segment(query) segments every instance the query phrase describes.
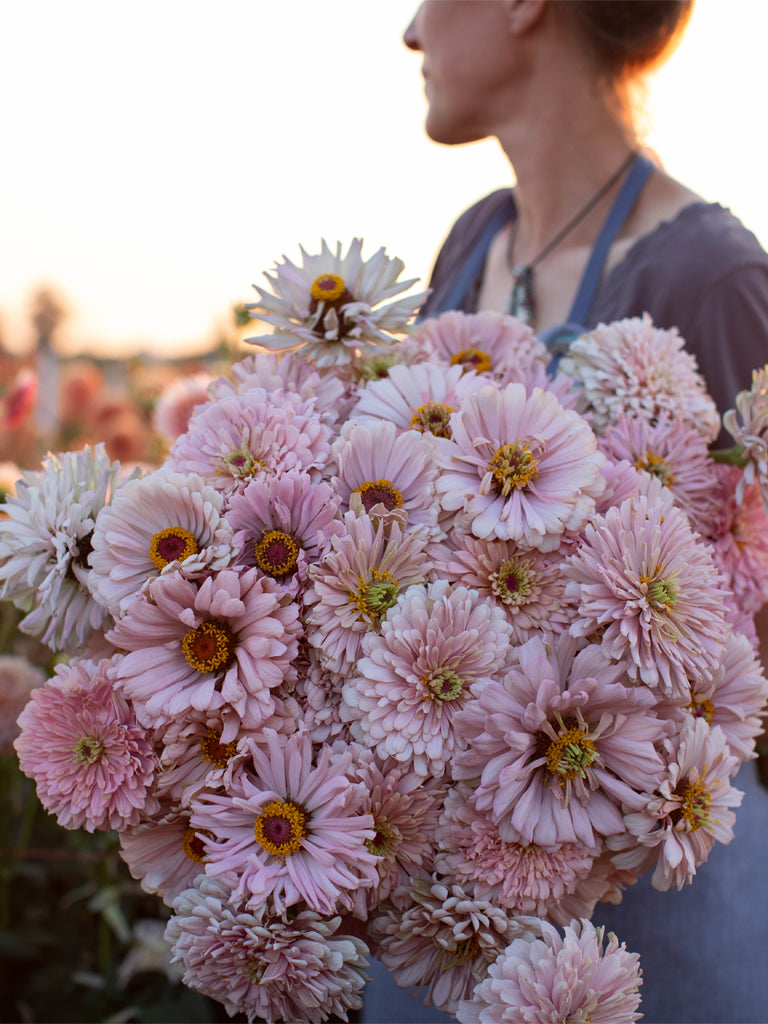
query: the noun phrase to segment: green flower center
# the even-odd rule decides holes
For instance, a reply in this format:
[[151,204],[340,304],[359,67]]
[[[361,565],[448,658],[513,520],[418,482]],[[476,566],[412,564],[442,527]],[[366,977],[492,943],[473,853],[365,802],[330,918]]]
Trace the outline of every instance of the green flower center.
[[446,703],[456,700],[462,693],[464,689],[464,681],[453,669],[441,668],[424,678],[432,700],[441,703]]
[[381,857],[386,856],[399,846],[402,837],[400,831],[394,826],[385,822],[374,824],[375,835],[374,839],[365,840],[365,845],[369,852],[376,856]]
[[680,787],[679,794],[683,799],[679,814],[686,823],[686,831],[691,832],[697,831],[701,826],[711,824],[710,814],[711,794],[702,781],[693,782],[687,781]]
[[492,593],[506,605],[521,605],[525,603],[533,590],[534,576],[529,567],[522,559],[513,559],[502,562],[498,569],[489,578]]
[[549,742],[546,755],[546,769],[563,784],[578,777],[586,778],[586,771],[593,763],[599,755],[592,741],[579,726],[568,727],[556,740]]
[[671,487],[675,481],[674,473],[671,466],[661,457],[647,450],[644,457],[639,457],[636,461],[636,468],[648,472],[659,479],[663,485]]
[[368,619],[373,625],[377,626],[380,619],[397,601],[400,590],[399,584],[395,578],[385,571],[374,568],[366,580],[360,577],[357,590],[351,598],[357,606],[360,617]]
[[98,736],[92,735],[88,735],[80,738],[77,742],[74,748],[74,755],[76,760],[82,765],[92,765],[101,761],[105,751],[104,743]]

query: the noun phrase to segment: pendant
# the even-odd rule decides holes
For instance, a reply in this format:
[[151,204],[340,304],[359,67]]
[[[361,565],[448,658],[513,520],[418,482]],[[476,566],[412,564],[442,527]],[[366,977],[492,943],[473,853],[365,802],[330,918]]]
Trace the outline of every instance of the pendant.
[[508,314],[515,317],[527,325],[532,326],[535,316],[535,302],[533,288],[533,277],[532,268],[528,265],[518,265],[513,272],[513,286],[507,309]]

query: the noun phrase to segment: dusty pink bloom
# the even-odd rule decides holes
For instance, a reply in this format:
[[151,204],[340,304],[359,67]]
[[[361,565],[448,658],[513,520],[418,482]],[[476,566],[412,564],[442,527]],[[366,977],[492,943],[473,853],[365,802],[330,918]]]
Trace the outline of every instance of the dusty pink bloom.
[[399,432],[393,423],[386,421],[366,423],[351,421],[332,447],[339,474],[332,480],[345,510],[352,507],[352,498],[357,495],[366,513],[382,504],[388,513],[405,513],[405,525],[408,530],[425,526],[433,536],[436,532],[437,505],[434,495],[434,487],[437,470],[434,448],[416,431]]
[[406,344],[410,362],[431,362],[439,364],[458,365],[506,383],[514,381],[521,382],[526,374],[537,364],[545,365],[549,360],[547,350],[530,328],[515,318],[491,311],[469,314],[458,311],[448,311],[435,318],[429,318],[422,321]]
[[596,510],[598,514],[602,514],[610,507],[621,504],[625,500],[636,497],[640,492],[645,474],[636,469],[634,465],[627,460],[612,461],[610,457],[600,472],[606,482],[605,488],[597,502]]
[[351,418],[364,422],[390,421],[400,430],[413,430],[439,437],[450,437],[450,417],[464,399],[486,383],[483,377],[458,365],[450,366],[428,362],[407,366],[402,364],[392,365],[386,378],[370,381],[360,392],[358,400],[351,413]]
[[698,867],[707,860],[715,841],[727,844],[732,840],[735,816],[731,808],[741,805],[743,793],[731,786],[730,778],[740,763],[729,750],[724,732],[717,726],[710,727],[703,718],[685,720],[678,734],[664,741],[664,754],[667,766],[661,783],[642,809],[626,816],[627,834],[610,839],[608,845],[616,851],[614,862],[619,867],[643,873],[656,866],[652,878],[653,887],[663,892],[675,885],[679,889],[692,881]]
[[717,464],[717,483],[713,493],[716,498],[715,512],[704,535],[711,541],[714,559],[739,608],[754,615],[768,600],[768,519],[758,486],[753,484],[743,487],[740,502],[735,497],[742,480],[742,472],[735,467]]
[[308,564],[320,559],[331,537],[345,533],[338,515],[339,498],[326,482],[313,483],[308,474],[289,472],[278,477],[254,480],[240,493],[232,497],[225,519],[235,532],[234,544],[239,550],[237,563],[258,567],[262,574],[275,580],[295,595],[306,585]]
[[413,768],[417,775],[443,777],[455,753],[464,746],[455,729],[454,718],[469,700],[471,685],[490,679],[504,664],[510,640],[510,629],[503,612],[493,602],[462,586],[451,587],[446,580],[424,586],[411,587],[383,619],[380,634],[370,633],[363,640],[364,656],[359,660],[355,674],[344,687],[342,697],[354,735],[383,759],[389,756]]
[[440,847],[435,860],[436,872],[463,886],[474,897],[487,900],[515,914],[529,914],[563,923],[574,915],[574,909],[580,906],[585,917],[591,915],[597,900],[602,898],[608,887],[606,880],[593,869],[601,848],[577,843],[565,843],[550,850],[532,843],[508,842],[502,839],[498,827],[487,814],[478,812],[468,787],[461,785],[448,792],[438,832]]
[[595,644],[578,651],[576,643],[565,636],[548,648],[538,636],[513,651],[516,660],[501,681],[487,682],[457,717],[456,726],[467,746],[454,762],[454,777],[479,781],[474,797],[477,810],[490,813],[505,840],[552,847],[564,843],[580,843],[593,848],[600,837],[624,832],[622,811],[639,808],[661,773],[662,763],[653,746],[666,727],[649,712],[655,700],[646,688],[627,688],[616,680],[624,678],[621,667],[609,664]]
[[617,661],[625,660],[630,677],[671,698],[687,701],[689,676],[712,674],[722,656],[726,637],[724,592],[708,546],[696,537],[680,508],[664,508],[641,497],[610,509],[585,527],[581,543],[563,570],[571,580],[565,592],[579,602],[578,617],[569,629],[574,636],[589,636],[599,631],[605,655]]
[[216,879],[202,877],[175,899],[174,912],[166,928],[166,938],[172,943],[174,959],[184,965],[184,984],[224,1004],[229,1015],[244,1014],[249,1022],[264,1021],[270,1023],[298,1021],[320,1024],[331,1017],[348,1021],[348,1011],[362,1006],[361,992],[365,984],[368,949],[359,938],[340,933],[341,917],[323,918],[312,910],[302,909],[290,916],[272,916],[261,906],[250,912],[231,902],[229,888]]
[[17,655],[0,655],[0,755],[12,753],[13,742],[19,733],[17,719],[29,700],[32,692],[35,688],[43,686],[46,680],[46,673],[39,667],[32,664],[25,658]]
[[305,657],[294,691],[301,709],[300,717],[310,734],[314,743],[318,744],[327,743],[331,744],[339,738],[350,743],[352,739],[348,724],[341,718],[342,690],[346,677],[327,669],[322,663],[319,651],[310,644],[302,645]]
[[766,701],[768,697],[768,685],[760,662],[748,637],[732,630],[729,634],[723,659],[710,680],[704,679],[693,681],[691,688],[691,701],[687,710],[696,717],[704,718],[709,724],[722,728],[730,751],[741,761],[753,758],[756,738],[763,732]]
[[151,811],[155,803],[149,794],[155,774],[155,761],[151,743],[138,723],[128,702],[114,691],[108,677],[112,662],[105,660],[98,663],[88,662],[57,666],[56,675],[41,688],[33,691],[29,702],[19,717],[20,734],[14,744],[22,771],[35,781],[40,802],[67,829],[84,827],[87,831],[121,829],[136,823],[145,810]]
[[449,1013],[455,1013],[460,1000],[468,998],[476,985],[506,946],[517,937],[534,938],[535,919],[513,917],[489,901],[470,898],[461,886],[444,884],[440,881],[415,879],[409,888],[398,894],[394,907],[371,921],[369,931],[377,946],[377,955],[393,974],[395,982],[402,988],[417,986],[426,989],[424,1003]]
[[180,377],[174,380],[164,388],[158,397],[153,410],[152,419],[153,428],[164,442],[171,444],[186,431],[190,417],[198,406],[205,404],[210,398],[210,386],[214,379],[210,374],[201,372]]
[[575,411],[563,409],[553,394],[537,389],[528,397],[522,384],[511,384],[502,390],[489,386],[469,397],[451,421],[453,439],[442,444],[439,451],[440,474],[436,485],[441,504],[447,512],[465,512],[473,535],[485,539],[511,540],[525,546],[547,551],[557,549],[565,530],[578,530],[595,511],[595,501],[605,485],[600,470],[605,460],[587,423]]
[[642,979],[638,955],[627,951],[612,932],[605,936],[604,929],[595,927],[585,918],[566,925],[562,936],[551,924],[541,923],[541,938],[530,941],[516,938],[490,967],[485,978],[476,986],[471,1000],[461,1003],[456,1018],[463,1024],[552,1024],[586,1022],[593,1024],[631,1024],[641,1018],[639,989]]
[[151,474],[128,482],[117,491],[112,503],[101,510],[95,525],[89,562],[92,567],[90,586],[97,600],[117,617],[149,580],[174,567],[186,575],[224,568],[233,561],[232,529],[221,517],[223,501],[221,495],[196,475],[186,475],[162,469]]
[[740,447],[746,463],[743,476],[737,487],[736,498],[740,501],[745,487],[754,483],[758,485],[768,512],[768,445],[766,441],[768,434],[768,365],[762,368],[753,370],[751,389],[740,392],[735,399],[735,408],[727,411],[723,417],[723,425]]
[[438,577],[475,589],[483,596],[492,599],[505,613],[512,628],[512,637],[516,643],[523,643],[535,633],[557,635],[567,630],[574,613],[574,603],[565,598],[566,577],[561,573],[565,555],[560,552],[545,553],[532,549],[521,548],[511,541],[482,540],[454,531],[449,538],[449,544],[434,549],[435,571]]
[[433,779],[426,780],[391,758],[382,762],[369,750],[354,743],[352,747],[354,763],[351,773],[363,786],[366,798],[362,807],[373,816],[375,837],[366,841],[366,846],[376,857],[378,883],[372,888],[358,891],[355,911],[363,919],[399,887],[405,885],[414,877],[428,878],[431,873],[436,841],[435,833],[445,788]]
[[315,412],[313,401],[303,401],[295,392],[270,392],[257,388],[207,403],[191,419],[187,430],[174,444],[165,466],[186,473],[198,473],[211,486],[229,495],[243,488],[254,477],[274,476],[292,470],[316,475],[325,468],[330,452],[330,430]]
[[245,899],[250,909],[268,901],[277,913],[302,901],[324,915],[351,907],[356,889],[377,883],[376,858],[366,847],[366,840],[374,839],[373,818],[362,810],[364,792],[349,776],[351,752],[331,762],[332,749],[324,746],[314,759],[311,740],[305,729],[286,737],[265,729],[259,745],[250,742],[251,758],[236,768],[225,792],[201,792],[194,806],[192,826],[212,835],[205,845],[207,874],[218,875],[234,870],[238,875],[236,898]]
[[383,616],[407,587],[425,580],[431,568],[427,553],[427,531],[415,531],[404,534],[396,523],[387,529],[383,523],[376,524],[366,515],[358,517],[352,511],[344,515],[345,536],[332,538],[330,547],[322,561],[310,567],[310,586],[304,594],[306,632],[308,640],[316,649],[325,668],[336,674],[349,674],[361,653],[363,637],[370,631],[378,631]]
[[214,711],[227,708],[239,718],[245,728],[258,728],[275,709],[271,690],[282,683],[296,654],[299,633],[298,608],[275,582],[261,577],[256,569],[230,569],[194,582],[173,571],[150,582],[145,594],[137,597],[106,638],[126,654],[115,670],[116,686],[135,703],[137,715],[144,725],[157,728],[190,709]]
[[560,364],[561,369],[582,385],[595,431],[601,435],[616,419],[620,409],[629,414],[640,414],[653,423],[662,414],[678,415],[696,427],[707,441],[715,440],[720,430],[720,419],[715,404],[708,394],[694,356],[683,349],[684,342],[675,329],[656,328],[647,314],[640,318],[629,318],[598,326],[574,342]]
[[194,879],[204,871],[205,855],[203,842],[206,837],[191,827],[189,811],[175,811],[164,804],[160,809],[139,824],[120,833],[120,855],[127,865],[132,877],[140,882],[145,892],[158,895],[169,907],[177,895],[193,883]]
[[652,424],[642,415],[627,416],[619,410],[615,423],[608,428],[598,447],[613,461],[628,460],[636,469],[652,474],[673,493],[676,505],[683,509],[694,528],[703,534],[716,509],[717,467],[709,456],[707,442],[696,426],[678,416],[674,418],[665,411]]

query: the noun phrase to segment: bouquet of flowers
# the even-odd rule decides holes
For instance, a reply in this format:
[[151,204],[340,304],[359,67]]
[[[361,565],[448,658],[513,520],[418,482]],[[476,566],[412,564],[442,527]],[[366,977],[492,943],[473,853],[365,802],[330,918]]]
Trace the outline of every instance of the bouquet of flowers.
[[741,794],[730,781],[755,748],[768,687],[758,661],[752,616],[768,598],[768,520],[759,488],[768,482],[768,386],[763,372],[725,420],[737,447],[715,460],[709,450],[721,420],[677,331],[657,329],[647,317],[603,325],[578,340],[556,367],[533,332],[511,316],[452,313],[414,324],[422,298],[383,249],[365,262],[358,241],[277,265],[250,312],[273,329],[252,339],[259,348],[211,385],[159,470],[126,476],[99,446],[47,457],[40,471],[25,473],[7,504],[0,546],[0,591],[26,612],[21,626],[60,653],[55,675],[35,691],[19,719],[18,757],[44,805],[65,828],[117,830],[129,871],[172,909],[166,933],[187,984],[251,1019],[323,1021],[361,1006],[368,956],[375,952],[403,987],[420,986],[427,1001],[467,1022],[527,1019],[638,1020],[639,958],[589,922],[598,900],[614,901],[644,872],[661,890],[690,883],[716,841],[728,843]]

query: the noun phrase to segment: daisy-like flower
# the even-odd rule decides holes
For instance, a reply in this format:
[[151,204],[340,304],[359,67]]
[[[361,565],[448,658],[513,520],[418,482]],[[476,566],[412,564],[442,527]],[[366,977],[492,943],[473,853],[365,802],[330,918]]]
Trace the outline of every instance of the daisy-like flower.
[[714,490],[715,510],[704,536],[711,541],[714,559],[739,609],[754,614],[768,601],[768,518],[757,483],[744,486],[739,502],[735,496],[743,480],[742,472],[736,467],[716,464],[717,480]]
[[489,901],[471,898],[459,884],[448,885],[434,879],[425,881],[416,878],[409,888],[398,894],[394,907],[370,922],[369,931],[377,946],[377,955],[392,973],[395,981],[402,988],[417,986],[426,989],[424,1003],[449,1013],[455,1013],[460,1001],[467,998],[501,952],[516,938],[533,939],[538,922],[531,918],[515,918]]
[[95,598],[117,618],[149,580],[167,571],[177,569],[188,576],[224,568],[234,559],[231,528],[221,515],[223,500],[221,495],[195,474],[186,475],[162,469],[143,477],[128,482],[116,492],[113,502],[102,510],[97,518],[92,537],[92,549],[89,559],[92,569],[90,582]]
[[395,603],[400,593],[412,584],[424,582],[431,568],[426,551],[426,531],[415,531],[404,534],[396,523],[387,530],[382,522],[377,525],[366,515],[358,517],[351,511],[344,516],[345,536],[332,538],[330,547],[321,561],[310,566],[310,586],[304,595],[306,636],[316,649],[325,668],[339,675],[349,674],[360,656],[363,638],[367,632],[379,629],[383,616]]
[[566,578],[561,571],[564,557],[561,552],[543,553],[534,549],[519,548],[514,542],[485,540],[454,532],[449,539],[452,547],[444,546],[434,548],[436,576],[477,590],[480,594],[493,600],[503,609],[511,626],[514,642],[523,643],[536,633],[558,635],[567,630],[574,613],[573,602],[565,599]]
[[689,689],[688,678],[713,673],[723,654],[726,636],[724,592],[708,546],[696,538],[681,509],[664,507],[641,496],[613,508],[586,526],[581,543],[563,569],[570,580],[565,592],[579,601],[578,616],[569,629],[573,636],[589,636],[600,630],[602,647],[607,655],[617,661],[625,659],[630,677],[673,699],[687,702]]
[[449,366],[427,362],[411,365],[393,365],[385,378],[370,381],[361,391],[356,405],[351,412],[351,418],[367,423],[385,420],[394,423],[399,430],[413,430],[438,437],[450,437],[450,417],[465,398],[487,383],[483,376],[467,371],[460,365]]
[[35,781],[40,802],[67,829],[84,827],[87,831],[123,829],[136,823],[145,810],[151,811],[156,802],[149,796],[155,773],[155,760],[152,746],[125,699],[114,692],[108,674],[113,663],[105,659],[98,663],[82,662],[69,666],[57,666],[55,676],[42,687],[33,691],[29,702],[19,717],[20,734],[14,743],[22,772]]
[[230,901],[230,890],[217,879],[202,877],[174,901],[174,913],[166,928],[166,937],[172,945],[174,959],[184,965],[184,984],[222,1003],[230,1015],[244,1014],[250,1022],[265,1021],[269,1024],[292,1021],[320,1024],[330,1018],[348,1020],[348,1011],[361,1008],[361,993],[366,981],[368,947],[358,938],[340,933],[341,917],[324,918],[307,908],[289,916],[270,915],[263,906],[248,912]]
[[368,748],[353,745],[354,776],[362,785],[367,797],[363,807],[373,816],[375,837],[366,841],[366,846],[377,858],[378,883],[372,888],[359,891],[355,911],[363,919],[398,888],[416,877],[430,878],[435,850],[435,833],[445,788],[433,779],[427,780],[391,758],[381,763]]
[[386,421],[368,423],[350,422],[333,446],[333,453],[339,472],[333,483],[345,508],[350,508],[353,497],[357,496],[365,512],[380,511],[383,516],[390,512],[395,516],[405,514],[408,529],[426,527],[433,536],[437,531],[437,504],[434,497],[434,488],[437,471],[434,448],[431,444],[425,444],[418,431],[398,432],[394,424]]
[[651,884],[658,890],[665,891],[675,885],[679,889],[692,881],[698,867],[706,861],[716,841],[726,844],[732,840],[735,816],[731,808],[741,805],[743,793],[731,786],[730,778],[740,763],[729,750],[724,732],[717,726],[710,727],[703,718],[685,720],[678,734],[663,742],[667,769],[656,792],[646,802],[643,809],[626,815],[627,833],[608,842],[610,847],[621,852],[615,854],[614,861],[618,867],[644,872],[655,866]]
[[0,755],[12,754],[12,743],[19,733],[17,718],[28,702],[32,691],[46,683],[46,675],[42,669],[21,656],[9,654],[0,656]]
[[298,355],[315,362],[320,369],[349,363],[357,354],[392,344],[393,336],[406,331],[412,318],[426,297],[426,292],[402,296],[418,279],[398,280],[405,264],[400,260],[388,257],[383,246],[368,260],[362,259],[362,239],[354,239],[344,256],[339,242],[334,254],[323,239],[320,254],[310,255],[301,247],[302,263],[300,267],[285,257],[272,274],[264,273],[273,291],[268,291],[254,285],[260,301],[245,305],[253,318],[267,322],[277,329],[272,336],[261,335],[246,340],[272,350],[296,349]]
[[723,416],[723,424],[741,450],[741,456],[745,463],[743,479],[737,488],[736,497],[740,501],[745,487],[754,483],[758,485],[768,512],[768,365],[760,369],[753,370],[751,389],[740,392],[735,399],[735,408],[727,411]]
[[248,356],[234,363],[231,368],[233,382],[224,377],[216,381],[211,390],[214,397],[218,399],[245,392],[257,388],[270,393],[278,391],[295,392],[304,402],[311,401],[324,422],[332,426],[338,421],[338,409],[345,392],[344,386],[336,375],[320,375],[310,362],[290,352],[285,352],[279,355],[269,352],[259,352]]
[[259,728],[275,709],[271,690],[282,683],[297,652],[298,637],[301,631],[297,607],[277,584],[261,577],[256,569],[224,570],[197,582],[175,571],[151,581],[145,593],[137,597],[106,637],[114,646],[127,653],[115,669],[115,683],[134,704],[138,718],[145,726],[159,728],[191,709],[213,711],[226,708],[248,729]]
[[538,366],[545,367],[550,358],[546,348],[529,327],[513,317],[490,311],[469,314],[459,311],[448,311],[435,318],[428,318],[422,321],[405,344],[409,362],[418,362],[460,366],[486,376],[490,376],[503,383],[524,382],[528,374]]
[[451,420],[452,440],[444,442],[439,451],[440,474],[435,485],[444,510],[465,513],[473,534],[483,539],[513,540],[522,546],[548,551],[558,548],[564,531],[578,531],[595,511],[595,501],[605,485],[600,470],[606,458],[597,451],[597,441],[585,420],[572,410],[565,410],[552,393],[536,389],[528,397],[522,384],[511,384],[500,391],[491,385],[470,396]]
[[590,1022],[594,1024],[631,1024],[641,1018],[639,989],[642,979],[638,955],[627,951],[614,935],[594,926],[588,919],[574,920],[564,928],[562,936],[551,924],[541,923],[541,937],[532,941],[516,938],[488,969],[487,977],[478,984],[471,999],[461,1003],[456,1018],[463,1024],[553,1024],[557,1022]]
[[369,633],[363,641],[364,656],[358,663],[355,676],[345,685],[342,696],[355,735],[383,759],[390,756],[412,768],[419,776],[443,777],[456,751],[464,745],[454,726],[455,717],[469,700],[471,685],[489,680],[504,664],[510,640],[510,628],[503,613],[494,603],[461,586],[451,587],[446,580],[410,588],[387,614],[379,634]]
[[106,612],[91,596],[89,560],[95,518],[111,498],[120,466],[110,461],[102,444],[82,451],[47,456],[41,471],[26,471],[16,485],[16,495],[8,498],[0,508],[4,520],[0,541],[0,597],[8,599],[27,613],[21,622],[20,629],[39,638],[53,650],[82,650],[92,634],[104,628],[108,620]]
[[754,757],[755,741],[763,730],[768,696],[768,684],[760,662],[748,637],[731,629],[728,637],[724,656],[710,681],[706,679],[695,680],[691,687],[691,699],[687,709],[695,718],[703,718],[711,725],[720,727],[724,732],[730,751],[742,762]]
[[205,404],[191,419],[188,429],[174,444],[165,466],[181,472],[199,474],[210,485],[228,495],[243,489],[252,478],[278,475],[291,470],[317,475],[325,467],[330,451],[330,429],[314,411],[314,403],[292,392],[271,392],[255,388]]
[[630,318],[599,326],[574,342],[560,364],[561,369],[581,385],[592,416],[593,427],[598,434],[604,433],[608,426],[616,421],[619,410],[640,415],[654,423],[661,414],[678,415],[695,427],[707,441],[715,440],[720,430],[720,416],[708,393],[694,356],[684,350],[684,342],[675,329],[658,329],[647,314],[640,318]]
[[258,567],[262,574],[275,580],[295,595],[303,588],[307,580],[308,565],[318,560],[324,552],[331,536],[337,536],[345,532],[338,518],[339,498],[330,486],[323,482],[314,484],[307,474],[290,472],[278,477],[251,481],[243,492],[232,497],[226,519],[235,532],[234,543],[238,550],[237,563]]
[[532,843],[508,842],[502,839],[498,827],[487,814],[476,811],[470,788],[460,784],[447,794],[438,832],[440,847],[435,859],[435,870],[463,886],[468,893],[504,908],[514,914],[528,914],[564,923],[575,915],[574,908],[581,905],[583,916],[590,916],[598,899],[602,898],[608,887],[607,881],[594,870],[600,848],[577,843],[564,843],[551,850]]
[[685,511],[693,527],[703,534],[715,511],[716,466],[709,456],[707,442],[696,427],[690,423],[662,412],[653,424],[641,415],[627,416],[620,410],[615,423],[609,427],[600,443],[601,450],[614,461],[627,460],[639,470],[647,472],[658,478],[674,495],[675,503]]
[[303,901],[312,909],[326,915],[351,906],[356,890],[377,883],[376,856],[366,847],[366,841],[375,839],[372,816],[362,810],[365,795],[361,786],[350,778],[351,751],[332,761],[332,748],[323,746],[314,762],[311,739],[304,729],[286,737],[265,729],[260,744],[250,743],[251,759],[237,767],[225,792],[201,792],[193,807],[192,826],[212,837],[205,842],[206,873],[216,876],[233,870],[239,876],[235,897],[246,900],[249,910],[266,902],[278,913]]
[[477,810],[490,813],[505,841],[529,843],[550,847],[565,843],[579,843],[594,849],[600,837],[624,832],[623,811],[639,808],[660,775],[663,765],[654,747],[666,726],[650,712],[655,698],[644,688],[627,688],[616,680],[624,678],[622,667],[609,664],[596,644],[578,651],[576,643],[565,635],[550,648],[537,636],[513,651],[512,665],[501,681],[487,682],[457,717],[456,726],[467,746],[454,762],[454,777],[478,782],[474,798]]
[[203,873],[206,859],[204,841],[208,836],[191,827],[189,811],[176,812],[164,806],[135,827],[122,831],[119,836],[121,857],[126,864],[132,877],[138,881],[145,892],[159,896],[169,907],[177,895],[193,883],[196,878]]
[[154,430],[165,443],[170,445],[186,430],[191,416],[197,407],[206,403],[210,397],[210,386],[215,379],[209,373],[197,373],[178,378],[166,386],[157,398],[152,415],[152,422]]

